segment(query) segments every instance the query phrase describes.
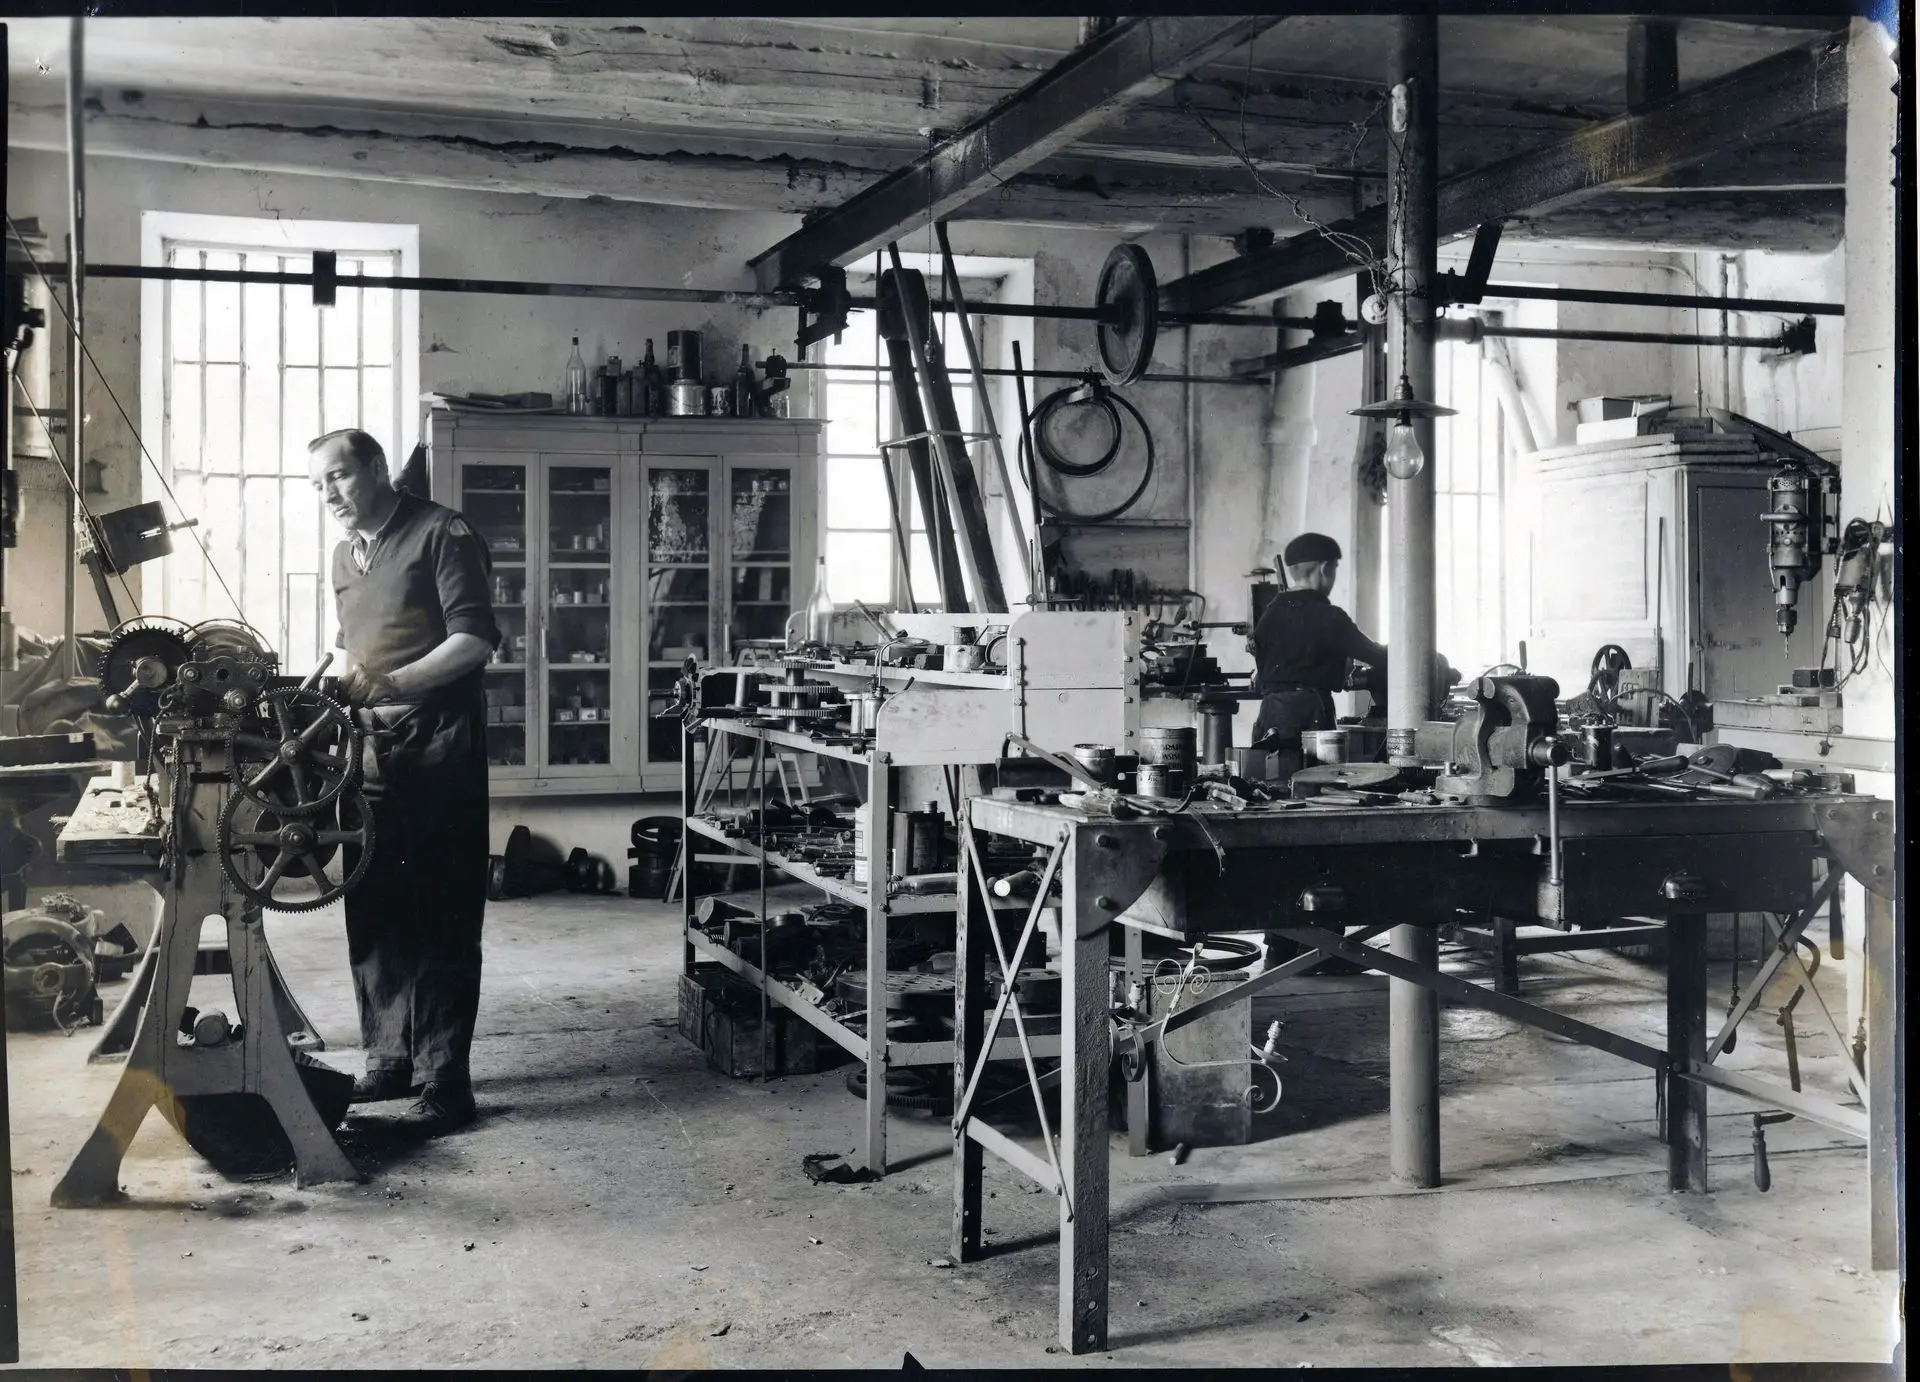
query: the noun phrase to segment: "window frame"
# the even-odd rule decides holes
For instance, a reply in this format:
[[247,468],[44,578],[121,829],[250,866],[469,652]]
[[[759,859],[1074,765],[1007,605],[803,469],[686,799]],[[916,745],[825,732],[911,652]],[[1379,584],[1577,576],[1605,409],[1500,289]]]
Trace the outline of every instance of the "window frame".
[[[1010,341],[1021,338],[1029,360],[1033,355],[1030,322],[982,314],[980,304],[1032,300],[1033,262],[959,255],[954,258],[969,304],[976,308],[968,314],[984,368],[1006,368],[1010,363]],[[876,389],[876,442],[901,435],[898,416],[892,405],[884,352],[876,335],[872,358],[858,363],[879,368],[816,371],[817,415],[832,419],[828,392],[832,383],[859,384],[871,381]],[[904,610],[907,579],[891,529],[833,527],[829,520],[833,461],[865,454],[833,451],[830,436],[823,445],[820,477],[819,550],[829,558],[834,533],[884,533],[889,557],[889,605]],[[952,315],[943,312],[941,337],[949,373],[967,403],[961,426],[970,432],[984,429],[984,409],[974,393],[965,347],[951,327]],[[929,548],[923,563],[925,520],[908,535],[916,607],[936,610],[940,605]],[[1012,408],[1010,380],[990,378],[987,383],[1012,472],[1014,456],[1006,421]],[[896,490],[915,508],[905,448],[889,448],[880,454],[893,473]],[[984,441],[969,446],[992,509],[998,506],[998,481]],[[941,297],[939,260],[903,253],[905,265],[926,273],[930,291]],[[868,293],[877,291],[880,260],[871,267],[849,273],[849,287]],[[1026,512],[1024,491],[1004,498],[1016,514]],[[835,599],[836,608],[850,608],[850,600]],[[996,547],[1012,536],[996,532]],[[998,526],[1009,527],[1007,514],[1001,513]],[[819,363],[829,365],[824,350]]]
[[[393,275],[410,278],[419,274],[419,226],[413,224],[224,216],[148,209],[141,215],[141,260],[143,267],[164,267],[172,250],[183,247],[215,253],[303,255],[330,249],[347,256],[393,256]],[[168,490],[177,480],[169,445],[167,399],[172,353],[169,280],[143,280],[140,309],[141,427],[153,468],[142,468],[142,499],[166,501],[173,516]],[[417,292],[395,288],[392,299],[395,328],[392,368],[393,420],[384,428],[397,434],[380,437],[395,475],[417,439],[403,434],[410,417],[418,430],[420,419],[419,302]],[[319,577],[317,639],[321,650],[332,644],[334,612],[325,588],[330,544],[325,528],[314,566]],[[170,591],[174,558],[139,571],[138,599],[143,607],[160,608]],[[280,620],[287,621],[285,539],[280,539]],[[199,559],[193,537],[176,544],[184,554]],[[201,618],[229,617],[229,611],[203,608]],[[286,361],[278,361],[284,403]],[[271,643],[284,631],[262,629]],[[244,388],[245,340],[239,350]],[[236,586],[239,573],[220,572]],[[245,600],[244,590],[234,589],[235,598]]]

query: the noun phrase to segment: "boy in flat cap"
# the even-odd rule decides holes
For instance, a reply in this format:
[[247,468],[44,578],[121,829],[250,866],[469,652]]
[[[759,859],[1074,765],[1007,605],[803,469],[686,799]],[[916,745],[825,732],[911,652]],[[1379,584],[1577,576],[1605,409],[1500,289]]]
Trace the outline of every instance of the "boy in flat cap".
[[1277,735],[1278,776],[1289,776],[1299,765],[1301,732],[1335,727],[1334,691],[1345,688],[1348,659],[1359,660],[1384,675],[1388,650],[1365,636],[1347,613],[1329,601],[1342,553],[1335,539],[1310,531],[1288,542],[1281,559],[1287,573],[1287,588],[1272,598],[1251,639],[1257,667],[1254,688],[1263,695],[1253,731],[1253,744]]

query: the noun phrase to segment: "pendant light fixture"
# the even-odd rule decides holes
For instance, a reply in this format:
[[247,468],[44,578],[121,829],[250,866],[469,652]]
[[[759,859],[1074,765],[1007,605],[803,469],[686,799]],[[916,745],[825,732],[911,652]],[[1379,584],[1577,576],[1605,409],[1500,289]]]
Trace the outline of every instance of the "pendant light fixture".
[[1411,480],[1425,468],[1426,458],[1415,431],[1414,420],[1456,415],[1457,410],[1416,398],[1407,375],[1402,373],[1393,399],[1369,404],[1350,410],[1350,415],[1366,418],[1390,418],[1384,462],[1389,475],[1398,480]]

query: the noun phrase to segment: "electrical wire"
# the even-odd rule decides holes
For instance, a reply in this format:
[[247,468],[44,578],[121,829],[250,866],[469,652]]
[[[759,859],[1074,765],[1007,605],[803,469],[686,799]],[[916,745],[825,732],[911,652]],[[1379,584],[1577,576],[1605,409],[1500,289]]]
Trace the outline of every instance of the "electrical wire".
[[[1183,1061],[1175,1055],[1165,1031],[1167,1023],[1179,1009],[1180,999],[1190,991],[1197,1000],[1211,981],[1211,973],[1198,959],[1200,947],[1196,943],[1184,965],[1171,957],[1158,962],[1149,982],[1168,997],[1167,1011],[1151,1026],[1163,1057],[1171,1065],[1185,1069],[1234,1068],[1248,1067],[1269,1077],[1273,1083],[1273,1097],[1264,1104],[1259,1102],[1260,1089],[1257,1083],[1250,1084],[1240,1098],[1254,1113],[1266,1113],[1277,1107],[1283,1097],[1284,1087],[1281,1078],[1270,1062],[1280,1058],[1248,1042],[1248,1049],[1251,1059],[1242,1060]],[[1177,967],[1173,975],[1167,976],[1162,973],[1170,965]]]
[[1287,203],[1298,220],[1336,249],[1368,275],[1377,293],[1384,293],[1382,266],[1370,243],[1363,237],[1334,229],[1321,222],[1290,192],[1268,182],[1256,164],[1242,148],[1237,147],[1221,133],[1207,117],[1184,99],[1178,107],[1198,122],[1215,140],[1244,166],[1260,191],[1269,196]]
[[1116,404],[1135,420],[1146,448],[1140,481],[1122,503],[1094,514],[1077,513],[1051,502],[1038,487],[1034,455],[1059,474],[1082,479],[1103,472],[1117,455],[1124,428],[1116,425],[1114,443],[1105,456],[1093,463],[1072,462],[1063,457],[1047,440],[1042,423],[1053,409],[1067,404],[1069,396],[1078,392],[1083,385],[1068,385],[1047,396],[1033,411],[1027,430],[1032,439],[1030,447],[1018,450],[1023,479],[1037,502],[1053,516],[1083,523],[1102,523],[1117,518],[1135,507],[1154,477],[1157,455],[1152,432],[1141,412],[1122,395],[1098,388],[1092,397],[1077,400],[1077,405],[1099,401],[1117,422]]
[[[191,518],[178,499],[163,470],[148,449],[136,426],[83,339],[78,342],[82,354],[127,427],[143,457],[151,468],[163,491],[183,520]],[[48,296],[66,320],[69,340],[74,338],[71,314],[57,293],[51,291],[51,281],[32,254],[12,217],[8,214],[6,221],[34,273],[50,286]],[[208,569],[243,621],[247,614],[214,561],[205,543],[191,526],[186,530],[200,552]]]

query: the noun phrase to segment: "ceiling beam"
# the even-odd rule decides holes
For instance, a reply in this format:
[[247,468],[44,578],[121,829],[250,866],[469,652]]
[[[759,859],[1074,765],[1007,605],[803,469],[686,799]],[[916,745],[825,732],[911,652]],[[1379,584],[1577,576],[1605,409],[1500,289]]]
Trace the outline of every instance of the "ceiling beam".
[[[546,123],[448,117],[398,110],[296,108],[147,94],[130,101],[125,93],[100,91],[88,97],[87,133],[89,158],[118,158],[301,176],[337,177],[474,191],[794,215],[832,208],[887,177],[895,157],[887,149],[816,149],[804,154],[693,153],[683,138]],[[1227,236],[1270,216],[1271,206],[1240,171],[1107,163],[1075,155],[1057,156],[991,188],[955,218],[1100,229],[1135,235],[1163,231]],[[14,147],[60,152],[65,146],[64,113],[56,96],[12,104]],[[1351,204],[1344,182],[1272,173],[1267,179],[1289,190],[1318,219],[1337,217]]]
[[[1612,190],[1647,182],[1793,124],[1844,109],[1847,89],[1845,39],[1832,36],[1765,60],[1642,111],[1600,123],[1543,147],[1444,180],[1439,187],[1436,233],[1444,240],[1470,231],[1485,222],[1527,215],[1540,218]],[[1299,234],[1263,252],[1234,259],[1163,285],[1160,310],[1178,315],[1219,310],[1353,270],[1353,259],[1318,233]],[[1364,239],[1379,256],[1386,233],[1385,208],[1375,208],[1327,228]]]
[[1221,56],[1280,21],[1279,15],[1226,17],[1162,16],[1128,20],[1071,54],[1044,75],[885,180],[815,220],[750,262],[761,288],[795,286],[818,271],[872,251],[914,225],[950,217],[1000,181],[1021,172],[1091,132],[1131,104],[1164,92],[1186,73]]

